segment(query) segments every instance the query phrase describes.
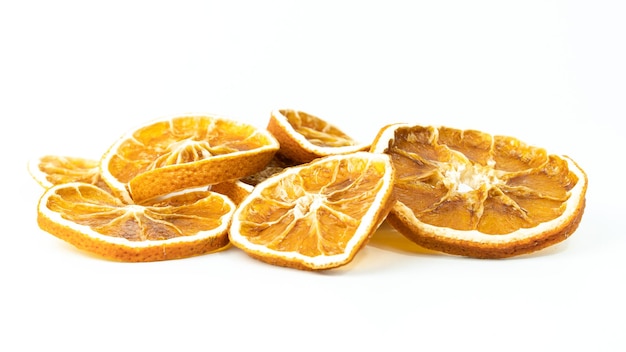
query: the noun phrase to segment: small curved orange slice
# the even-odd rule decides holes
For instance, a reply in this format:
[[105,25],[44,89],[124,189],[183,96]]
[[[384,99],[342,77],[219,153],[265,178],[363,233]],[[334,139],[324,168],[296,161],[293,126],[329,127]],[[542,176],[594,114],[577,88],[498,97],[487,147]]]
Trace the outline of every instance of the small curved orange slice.
[[236,206],[226,196],[211,192],[189,192],[162,198],[157,202],[141,205],[129,205],[105,191],[93,185],[84,183],[67,183],[54,186],[46,190],[38,204],[38,224],[42,229],[82,250],[116,261],[137,262],[155,261],[184,258],[212,252],[224,247],[229,243],[227,231]]
[[49,188],[55,185],[60,184],[74,182],[81,182],[93,184],[108,191],[108,185],[104,182],[100,176],[99,161],[80,157],[45,155],[40,157],[30,160],[27,167],[30,174],[42,187]]
[[548,154],[543,148],[530,146],[512,137],[490,135],[479,131],[403,124],[395,124],[382,128],[372,147],[372,152],[391,155],[396,172],[394,195],[398,198],[387,219],[401,233],[423,247],[452,254],[482,258],[502,258],[533,252],[562,241],[576,230],[584,212],[587,177],[583,170],[569,157]]
[[279,153],[289,159],[299,163],[309,162],[320,157],[339,154],[343,154],[366,150],[369,148],[369,144],[359,143],[338,128],[318,117],[301,111],[289,109],[272,110],[267,128],[280,143],[280,149]]
[[127,203],[139,203],[152,198],[186,189],[196,188],[227,181],[238,179],[262,170],[272,158],[279,148],[279,144],[268,131],[246,124],[220,117],[207,115],[188,115],[161,119],[132,130],[123,136],[109,148],[100,162],[102,177],[115,193]]
[[307,270],[317,270],[335,268],[349,263],[383,221],[391,204],[394,171],[388,155],[357,152],[349,154],[337,155],[320,158],[310,163],[288,168],[258,184],[237,208],[229,233],[231,243],[253,257],[271,264]]

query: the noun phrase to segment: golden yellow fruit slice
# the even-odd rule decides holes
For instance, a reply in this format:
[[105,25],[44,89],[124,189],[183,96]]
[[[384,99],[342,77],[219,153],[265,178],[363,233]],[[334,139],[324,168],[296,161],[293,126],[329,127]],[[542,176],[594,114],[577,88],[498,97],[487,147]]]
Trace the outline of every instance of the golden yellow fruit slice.
[[320,157],[339,154],[351,153],[369,149],[369,144],[359,143],[338,128],[318,117],[301,111],[288,109],[272,111],[267,128],[280,143],[280,149],[279,153],[285,156],[285,157],[298,163],[304,163]]
[[38,207],[38,224],[42,229],[80,249],[112,260],[130,262],[145,262],[185,258],[215,251],[229,244],[227,231],[236,206],[226,196],[211,192],[189,192],[162,198],[157,202],[141,205],[129,205],[105,191],[93,185],[84,183],[65,183],[48,188],[40,199]]
[[161,119],[132,130],[123,136],[109,148],[100,162],[102,177],[115,193],[127,203],[136,203],[181,190],[200,187],[241,178],[262,170],[272,158],[279,148],[279,144],[268,131],[246,124],[220,117],[204,115],[188,115]]
[[503,258],[533,252],[564,240],[576,230],[584,212],[587,177],[583,170],[569,157],[548,154],[543,148],[530,146],[512,137],[490,135],[479,131],[417,125],[395,124],[382,128],[372,146],[371,152],[384,153],[391,156],[396,173],[394,194],[397,200],[388,217],[388,222],[407,237],[423,247],[452,254],[482,258]]
[[28,162],[28,170],[30,174],[42,187],[47,188],[51,187],[55,185],[73,182],[81,182],[93,184],[106,190],[110,189],[100,176],[99,161],[80,157],[49,155],[45,155],[40,157],[33,159]]
[[230,230],[231,243],[253,257],[271,264],[307,270],[315,270],[335,268],[349,263],[370,237],[384,219],[391,205],[394,170],[387,155],[364,152],[330,156],[318,159],[310,163],[288,168],[258,184],[237,208]]

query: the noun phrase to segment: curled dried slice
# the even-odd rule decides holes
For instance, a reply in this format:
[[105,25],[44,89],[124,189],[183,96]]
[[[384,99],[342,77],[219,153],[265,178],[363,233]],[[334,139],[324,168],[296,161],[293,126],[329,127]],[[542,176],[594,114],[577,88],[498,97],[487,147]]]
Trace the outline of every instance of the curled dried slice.
[[479,131],[417,125],[395,124],[382,128],[370,151],[390,155],[396,170],[394,195],[398,198],[387,220],[404,235],[423,247],[448,253],[481,258],[503,258],[533,252],[564,240],[576,230],[584,212],[587,177],[583,170],[569,157],[549,154],[542,148],[530,146],[512,137],[490,135]]
[[91,184],[79,183],[68,183],[50,187],[41,197],[38,207],[38,224],[42,229],[80,249],[117,261],[138,262],[154,261],[183,258],[207,253],[218,250],[228,244],[227,230],[235,208],[234,203],[225,196],[214,192],[188,192],[161,198],[158,202],[154,202],[141,205],[129,205],[107,192]]
[[246,124],[219,117],[207,115],[189,115],[172,117],[153,121],[130,131],[113,144],[102,158],[100,164],[103,178],[119,198],[130,204],[142,202],[152,198],[187,189],[200,187],[241,178],[262,170],[272,158],[279,148],[279,144],[268,131]]
[[330,155],[343,154],[366,150],[369,148],[369,144],[359,143],[335,126],[316,116],[301,111],[288,109],[272,111],[267,128],[280,143],[280,149],[279,153],[289,159],[299,163],[309,162],[316,158]]
[[233,244],[253,257],[272,264],[308,270],[330,269],[349,263],[383,221],[390,207],[394,171],[388,156],[363,152],[331,156],[318,159],[310,163],[288,168],[258,184],[237,208],[230,230],[230,239]]

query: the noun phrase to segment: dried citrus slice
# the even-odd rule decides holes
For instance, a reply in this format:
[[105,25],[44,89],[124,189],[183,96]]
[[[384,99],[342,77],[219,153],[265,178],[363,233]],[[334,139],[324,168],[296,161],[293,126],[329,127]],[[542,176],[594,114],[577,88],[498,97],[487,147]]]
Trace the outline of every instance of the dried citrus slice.
[[366,150],[369,148],[369,144],[359,143],[336,127],[318,117],[298,110],[283,109],[272,111],[267,128],[276,138],[280,144],[280,149],[279,153],[292,160],[299,163],[305,163],[319,157],[339,154],[343,154]]
[[384,219],[391,205],[394,170],[387,155],[364,152],[330,156],[318,159],[310,163],[288,168],[258,184],[237,208],[229,232],[231,243],[253,257],[271,264],[307,270],[317,270],[335,268],[349,263],[370,237]]
[[502,258],[533,252],[564,240],[576,230],[584,212],[587,177],[583,170],[569,157],[548,154],[545,149],[531,146],[511,137],[490,135],[479,131],[427,126],[396,124],[382,128],[374,143],[371,151],[390,154],[396,171],[394,193],[397,200],[386,220],[400,232],[423,247],[452,254],[481,258]]
[[263,169],[279,148],[279,144],[268,131],[246,124],[215,116],[203,115],[191,115],[171,117],[153,121],[127,133],[111,146],[101,160],[102,177],[117,195],[128,203],[144,201],[151,198],[185,189],[194,188],[241,178]]
[[50,187],[40,199],[38,207],[38,224],[42,229],[80,249],[117,261],[142,262],[184,258],[216,251],[228,244],[228,228],[235,206],[226,196],[211,192],[189,192],[165,197],[157,202],[144,205],[127,205],[111,194],[93,185],[84,183],[68,183]]
[[46,155],[30,160],[28,164],[28,170],[30,174],[42,187],[47,188],[60,184],[74,182],[81,182],[93,184],[108,191],[109,188],[100,176],[99,161],[80,157]]

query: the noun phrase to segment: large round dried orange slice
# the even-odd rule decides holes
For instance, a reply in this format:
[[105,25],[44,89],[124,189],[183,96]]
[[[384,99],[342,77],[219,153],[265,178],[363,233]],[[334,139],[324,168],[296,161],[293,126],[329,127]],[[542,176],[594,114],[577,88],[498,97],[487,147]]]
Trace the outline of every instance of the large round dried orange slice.
[[214,192],[187,192],[164,197],[158,201],[142,205],[129,205],[107,192],[93,185],[84,183],[67,183],[48,188],[40,199],[38,207],[38,224],[42,229],[82,250],[113,260],[132,262],[154,261],[184,258],[216,251],[228,244],[228,229],[235,207],[234,203],[225,196]]
[[336,155],[317,159],[310,163],[288,168],[258,184],[238,207],[233,218],[229,234],[231,243],[253,257],[271,264],[307,270],[317,270],[335,268],[349,263],[383,221],[391,205],[394,170],[387,155],[364,152]]
[[100,176],[99,161],[80,157],[49,155],[45,155],[30,160],[27,167],[30,174],[42,187],[47,188],[51,187],[55,185],[73,182],[81,182],[93,184],[104,189],[108,189],[107,185]]
[[304,163],[320,157],[339,154],[343,154],[366,150],[369,148],[369,144],[363,143],[359,143],[335,126],[318,117],[302,111],[286,109],[272,111],[267,128],[276,138],[280,144],[280,149],[279,153],[289,159],[299,163]]
[[397,199],[387,219],[390,224],[407,237],[423,247],[452,254],[481,258],[502,258],[533,252],[562,241],[576,230],[584,212],[587,177],[583,170],[569,157],[549,154],[542,148],[530,146],[515,138],[503,136],[494,136],[478,131],[439,127],[395,124],[382,128],[373,145],[371,151],[390,155],[396,170],[394,193]]
[[268,131],[251,125],[212,115],[189,115],[159,119],[132,130],[123,136],[109,148],[100,162],[102,177],[115,193],[127,203],[142,202],[148,199],[181,190],[200,187],[241,178],[263,169],[279,148],[279,144]]

